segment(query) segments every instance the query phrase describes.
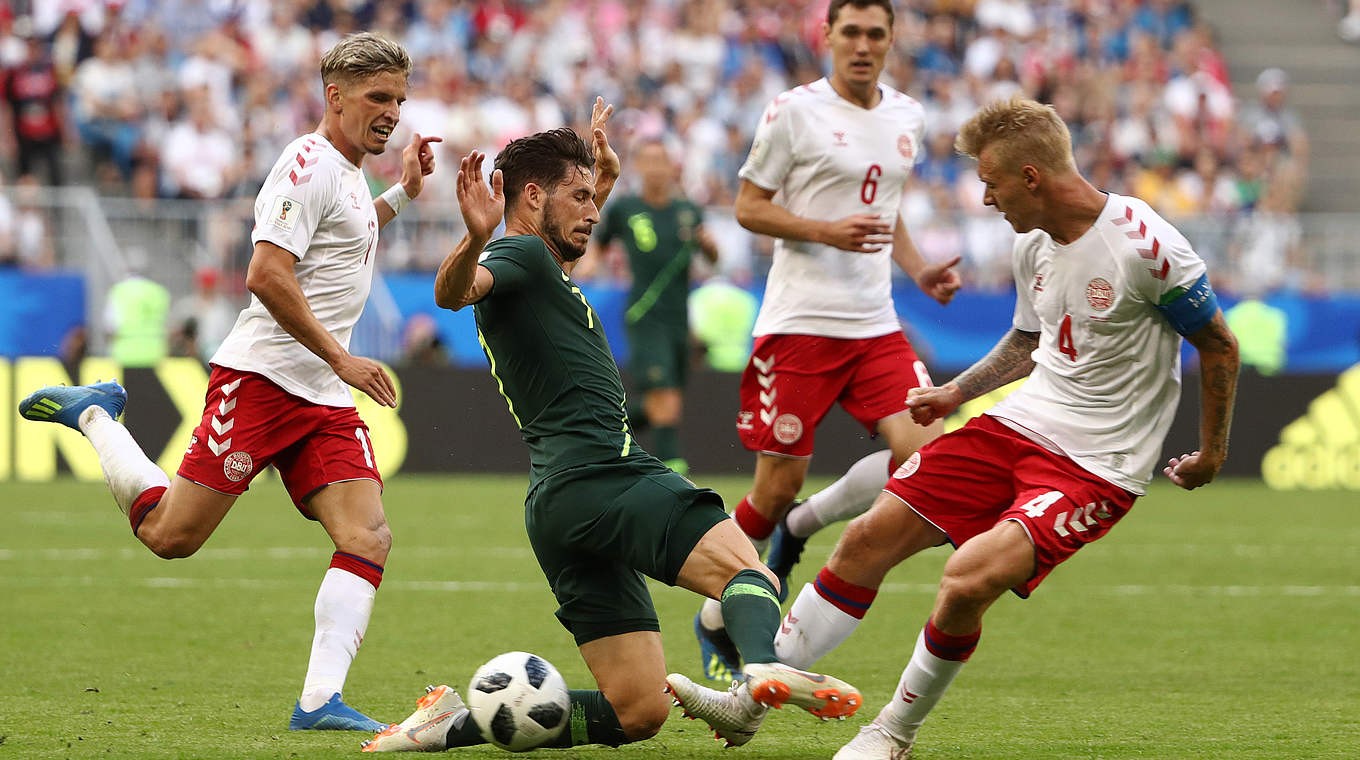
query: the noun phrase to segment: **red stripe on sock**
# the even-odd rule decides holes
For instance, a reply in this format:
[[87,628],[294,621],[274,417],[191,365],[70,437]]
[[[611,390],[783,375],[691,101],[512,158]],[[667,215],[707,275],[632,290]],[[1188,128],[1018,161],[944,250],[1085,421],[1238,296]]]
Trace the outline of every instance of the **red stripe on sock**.
[[778,521],[772,521],[757,511],[750,502],[750,494],[743,498],[734,511],[733,517],[741,529],[752,539],[761,540],[768,538],[772,534]]
[[819,573],[814,583],[814,588],[820,596],[833,605],[855,618],[862,619],[878,593],[876,589],[858,586],[838,577],[825,566]]
[[157,486],[148,489],[140,494],[134,501],[130,507],[128,515],[134,536],[149,512],[159,505],[161,498],[168,488]]
[[927,649],[934,655],[942,659],[961,662],[967,661],[976,648],[980,637],[980,629],[970,634],[962,635],[955,635],[947,634],[935,627],[933,619],[929,619],[925,625],[924,638]]
[[356,555],[337,551],[333,555],[330,567],[340,569],[355,575],[369,582],[376,590],[381,583],[383,570],[381,566]]

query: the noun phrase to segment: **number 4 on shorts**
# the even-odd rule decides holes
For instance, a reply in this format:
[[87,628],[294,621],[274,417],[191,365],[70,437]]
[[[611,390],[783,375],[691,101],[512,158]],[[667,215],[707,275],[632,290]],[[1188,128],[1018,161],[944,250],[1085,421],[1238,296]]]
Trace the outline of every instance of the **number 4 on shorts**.
[[1036,497],[1021,507],[1027,517],[1035,518],[1043,516],[1048,508],[1062,498],[1065,495],[1059,491],[1050,491]]

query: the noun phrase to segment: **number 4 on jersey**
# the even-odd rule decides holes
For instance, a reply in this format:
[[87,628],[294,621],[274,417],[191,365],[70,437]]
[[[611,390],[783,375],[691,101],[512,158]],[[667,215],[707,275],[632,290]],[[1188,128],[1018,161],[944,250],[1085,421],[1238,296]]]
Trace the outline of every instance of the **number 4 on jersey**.
[[1073,340],[1071,328],[1071,315],[1067,313],[1064,317],[1059,329],[1058,342],[1058,351],[1068,357],[1071,361],[1075,362],[1077,358],[1077,351]]

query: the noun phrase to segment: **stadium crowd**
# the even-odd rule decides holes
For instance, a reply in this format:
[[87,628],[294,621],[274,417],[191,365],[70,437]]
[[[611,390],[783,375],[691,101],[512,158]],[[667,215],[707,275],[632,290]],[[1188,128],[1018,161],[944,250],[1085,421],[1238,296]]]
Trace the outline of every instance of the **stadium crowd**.
[[[321,111],[320,90],[312,73],[320,54],[347,32],[372,28],[402,41],[416,61],[397,143],[412,131],[443,136],[439,159],[445,167],[470,148],[494,153],[513,137],[566,124],[581,127],[595,93],[618,105],[616,120],[623,138],[664,135],[682,166],[683,186],[691,199],[714,208],[730,208],[755,125],[767,101],[785,89],[822,76],[821,12],[826,0],[149,0],[20,0],[0,6],[0,60],[5,72],[0,151],[8,185],[88,183],[107,194],[141,198],[240,199],[248,205],[281,145],[316,126]],[[980,104],[1019,91],[1053,104],[1072,128],[1080,169],[1102,188],[1143,197],[1187,231],[1231,291],[1234,273],[1253,270],[1255,286],[1309,288],[1295,213],[1305,179],[1308,139],[1285,99],[1288,78],[1277,68],[1261,72],[1256,103],[1235,100],[1211,29],[1181,0],[899,0],[895,46],[883,80],[923,102],[929,116],[926,148],[904,205],[906,221],[928,259],[964,255],[963,273],[970,288],[1009,288],[1009,226],[997,216],[983,213],[977,177],[951,147],[955,130]],[[19,209],[0,195],[0,258],[38,266],[51,260],[50,250],[24,242]],[[435,242],[399,235],[388,248],[387,267],[431,270],[445,251],[447,231]],[[729,272],[759,274],[761,241],[715,221]],[[368,169],[375,188],[388,187],[399,170],[394,150]],[[451,203],[453,183],[435,181],[430,196]],[[70,160],[77,143],[89,160]]]

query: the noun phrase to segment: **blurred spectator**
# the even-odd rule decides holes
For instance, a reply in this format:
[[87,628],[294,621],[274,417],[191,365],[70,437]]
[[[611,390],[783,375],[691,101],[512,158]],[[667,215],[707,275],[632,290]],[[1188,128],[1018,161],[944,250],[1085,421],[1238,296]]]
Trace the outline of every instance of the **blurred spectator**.
[[1338,33],[1343,40],[1354,43],[1360,42],[1360,0],[1350,0],[1347,4],[1348,11],[1338,25]]
[[19,265],[16,236],[16,216],[13,206],[6,195],[0,193],[0,268],[12,268]]
[[55,264],[55,254],[52,235],[53,222],[49,217],[49,210],[39,203],[39,183],[33,175],[23,175],[15,184],[14,230],[13,234],[17,263],[23,268],[40,270],[52,268]]
[[448,366],[450,361],[446,348],[439,333],[437,324],[433,317],[422,312],[413,314],[408,320],[403,331],[401,359],[401,363],[408,366],[441,367]]
[[113,285],[107,293],[104,325],[109,334],[109,349],[111,357],[124,368],[140,368],[153,367],[168,355],[168,334],[167,323],[171,298],[169,291],[162,285],[149,279],[142,273],[147,264],[145,251],[131,249],[126,252],[131,270],[127,276]]
[[64,93],[55,67],[43,41],[35,36],[25,18],[24,28],[16,30],[18,36],[23,37],[22,57],[12,64],[8,60],[0,87],[9,114],[18,154],[18,174],[27,176],[42,168],[47,185],[63,185],[62,158]]
[[102,36],[95,42],[95,56],[82,61],[76,70],[73,86],[76,124],[82,139],[94,152],[97,161],[111,160],[124,180],[132,175],[134,152],[138,143],[142,111],[135,73],[125,53],[112,36]]
[[195,356],[206,364],[235,324],[241,308],[222,292],[222,274],[216,267],[201,267],[194,273],[194,293],[174,301],[169,314],[171,354],[178,356]]
[[171,197],[209,199],[223,198],[242,178],[244,171],[240,147],[232,135],[219,125],[209,91],[205,87],[186,94],[187,116],[174,123],[165,135],[160,154],[164,194]]
[[1244,108],[1239,123],[1248,141],[1276,148],[1296,169],[1301,170],[1307,166],[1309,148],[1308,139],[1301,120],[1295,111],[1285,104],[1288,86],[1288,75],[1281,69],[1272,67],[1264,70],[1258,75],[1256,83],[1259,100]]

